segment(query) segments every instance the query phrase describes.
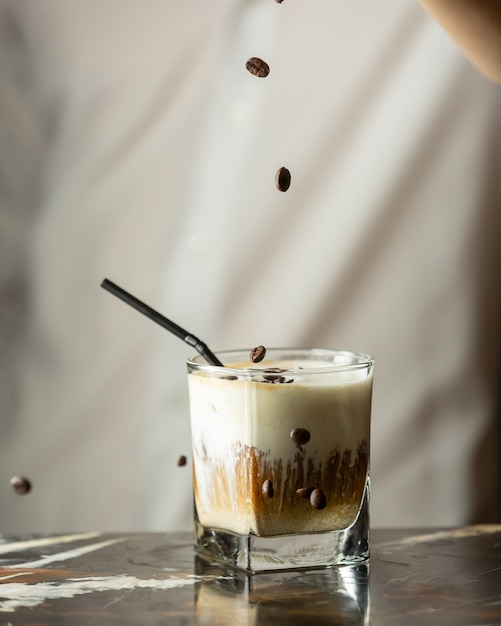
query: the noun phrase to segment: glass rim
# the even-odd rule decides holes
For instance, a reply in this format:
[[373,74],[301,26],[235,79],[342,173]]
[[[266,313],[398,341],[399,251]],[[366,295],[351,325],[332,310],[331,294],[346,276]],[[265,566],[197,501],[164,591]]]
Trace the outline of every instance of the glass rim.
[[[280,353],[283,360],[289,356],[298,360],[314,356],[319,359],[323,356],[328,360],[336,355],[351,357],[352,363],[334,363],[326,366],[325,363],[318,367],[310,367],[301,369],[301,376],[306,375],[333,372],[341,372],[358,370],[366,368],[370,370],[374,364],[374,358],[364,353],[345,349],[289,347],[285,348],[275,347],[266,348],[266,357],[270,356],[273,360],[273,354]],[[243,360],[249,360],[249,366],[244,368],[234,368],[227,366],[220,366],[207,363],[199,353],[188,358],[186,362],[188,367],[193,371],[216,374],[237,373],[241,376],[246,374],[253,375],[260,374],[266,371],[269,365],[258,363],[252,363],[249,358],[251,348],[235,349],[218,351],[214,353],[224,364],[226,356],[234,355],[241,355]],[[280,373],[298,373],[298,368],[281,368]]]

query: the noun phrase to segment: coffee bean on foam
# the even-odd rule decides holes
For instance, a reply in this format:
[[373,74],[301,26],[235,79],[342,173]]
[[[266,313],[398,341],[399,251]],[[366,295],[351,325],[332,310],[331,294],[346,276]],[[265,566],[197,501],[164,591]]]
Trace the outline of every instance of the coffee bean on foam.
[[246,69],[252,74],[258,77],[265,77],[269,75],[270,69],[268,64],[263,60],[257,57],[252,57],[247,60],[246,65]]
[[327,503],[327,500],[324,492],[320,488],[315,488],[311,493],[309,498],[311,507],[318,510],[324,509]]
[[31,483],[26,477],[22,476],[15,476],[10,479],[10,484],[16,493],[22,495],[29,493],[31,490]]
[[284,167],[280,167],[276,173],[275,178],[275,184],[278,190],[285,192],[289,189],[291,182],[291,175],[289,170]]
[[298,446],[306,444],[310,439],[311,436],[309,431],[303,428],[295,428],[291,431],[290,436],[293,442]]
[[286,371],[279,368],[268,368],[263,370],[263,377],[266,382],[275,383],[281,383],[285,382],[285,378],[281,374],[281,372]]
[[264,358],[266,354],[266,349],[264,346],[260,345],[252,349],[250,353],[250,359],[253,363],[257,363],[261,362]]
[[177,464],[178,467],[181,467],[186,465],[187,463],[187,458],[185,455],[181,455],[178,459]]
[[267,479],[263,482],[262,487],[262,492],[265,497],[270,499],[273,498],[274,494],[274,490],[272,481]]

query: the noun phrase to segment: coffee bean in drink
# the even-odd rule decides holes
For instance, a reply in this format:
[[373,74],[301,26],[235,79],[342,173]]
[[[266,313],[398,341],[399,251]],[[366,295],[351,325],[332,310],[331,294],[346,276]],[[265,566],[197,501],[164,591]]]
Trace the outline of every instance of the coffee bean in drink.
[[293,442],[298,446],[306,444],[310,439],[311,436],[309,431],[303,428],[295,428],[291,431],[290,436]]
[[252,57],[247,60],[246,65],[246,69],[252,74],[258,77],[265,77],[269,75],[270,69],[268,64],[263,60],[257,57]]
[[289,170],[285,167],[281,167],[276,173],[275,179],[275,183],[278,190],[285,192],[289,189],[291,182],[291,175]]
[[272,375],[274,376],[266,375],[265,374],[264,378],[266,382],[274,384],[281,384],[285,382],[285,378],[282,376]]
[[31,483],[26,477],[22,476],[15,476],[10,479],[10,484],[15,492],[18,494],[23,495],[27,494],[31,489]]
[[315,488],[310,495],[310,504],[312,508],[319,510],[324,509],[327,503],[327,500],[324,492],[320,488]]
[[262,488],[262,492],[265,497],[269,499],[273,498],[274,494],[274,490],[272,481],[267,479],[263,483]]
[[313,487],[304,487],[296,489],[296,493],[297,495],[306,499],[309,499],[311,495],[315,488]]
[[266,349],[264,346],[260,345],[252,349],[250,353],[250,359],[253,363],[257,363],[261,362],[264,358],[266,354]]
[[185,455],[181,455],[178,459],[177,464],[178,467],[181,467],[186,465],[187,463],[187,458]]
[[[271,374],[267,373],[263,375],[264,380],[269,383],[276,383],[280,384],[285,382],[285,377],[279,374]],[[264,370],[267,371],[269,370]]]
[[280,374],[285,370],[278,368],[267,368],[263,370],[263,378],[266,382],[273,383],[281,383],[285,381],[285,377]]

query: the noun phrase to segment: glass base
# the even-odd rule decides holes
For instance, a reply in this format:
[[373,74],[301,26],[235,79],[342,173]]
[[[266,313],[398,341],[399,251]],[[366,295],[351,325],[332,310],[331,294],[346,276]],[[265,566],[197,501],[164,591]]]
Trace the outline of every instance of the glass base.
[[200,556],[221,562],[233,567],[253,573],[280,570],[308,568],[323,568],[338,565],[354,564],[369,559],[369,481],[368,479],[358,517],[354,523],[346,529],[319,533],[263,537],[252,535],[240,535],[227,531],[205,527],[196,518],[195,523],[195,550]]

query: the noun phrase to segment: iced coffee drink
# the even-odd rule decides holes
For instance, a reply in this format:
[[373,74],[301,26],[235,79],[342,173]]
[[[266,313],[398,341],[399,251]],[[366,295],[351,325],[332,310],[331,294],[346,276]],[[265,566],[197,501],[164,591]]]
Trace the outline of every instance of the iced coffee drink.
[[220,539],[222,535],[249,538],[262,550],[267,538],[344,532],[355,525],[362,509],[367,507],[372,376],[372,360],[365,355],[339,351],[338,350],[268,350],[266,358],[256,365],[249,361],[249,351],[219,353],[224,368],[206,365],[197,357],[188,363],[188,375],[193,448],[194,490],[197,526],[206,543],[211,543],[210,538]]

